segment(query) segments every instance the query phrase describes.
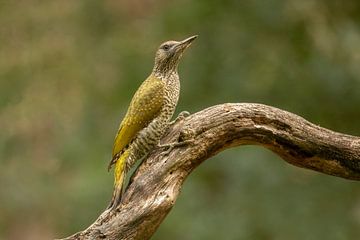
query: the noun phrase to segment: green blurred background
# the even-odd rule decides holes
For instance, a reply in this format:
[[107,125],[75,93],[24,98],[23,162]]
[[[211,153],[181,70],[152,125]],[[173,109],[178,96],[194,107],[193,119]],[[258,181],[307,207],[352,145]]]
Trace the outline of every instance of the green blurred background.
[[[112,174],[106,171],[117,127],[135,90],[151,71],[155,50],[161,42],[171,39],[179,40],[194,34],[200,35],[184,56],[180,66],[182,89],[177,111],[187,110],[195,112],[215,104],[230,102],[258,102],[288,110],[326,128],[354,135],[360,135],[360,4],[359,0],[335,1],[330,0],[306,1],[293,0],[241,1],[231,0],[215,1],[211,0],[143,1],[92,0],[60,1],[25,0],[0,2],[0,239],[22,239],[39,240],[65,236],[83,229],[93,222],[110,200],[112,189]],[[222,239],[331,240],[360,239],[360,183],[329,176],[291,166],[272,153],[259,147],[248,146],[228,150],[205,162],[187,179],[177,203],[152,239],[199,240]]]

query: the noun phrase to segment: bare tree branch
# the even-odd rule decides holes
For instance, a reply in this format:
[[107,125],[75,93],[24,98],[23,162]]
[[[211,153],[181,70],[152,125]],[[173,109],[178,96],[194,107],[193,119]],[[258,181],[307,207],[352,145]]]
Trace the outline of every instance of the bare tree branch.
[[144,161],[134,175],[121,203],[115,212],[104,211],[95,222],[87,229],[65,239],[149,239],[153,234],[174,205],[184,181],[191,171],[208,158],[227,148],[250,144],[263,146],[271,150],[293,165],[352,180],[360,180],[360,138],[353,136],[337,133],[315,125],[296,115],[270,106],[248,103],[238,104],[234,103],[214,106],[194,114],[182,121],[175,124],[163,138],[163,142],[183,141],[193,139],[193,143],[172,150],[167,157],[163,155],[161,149],[154,150]]

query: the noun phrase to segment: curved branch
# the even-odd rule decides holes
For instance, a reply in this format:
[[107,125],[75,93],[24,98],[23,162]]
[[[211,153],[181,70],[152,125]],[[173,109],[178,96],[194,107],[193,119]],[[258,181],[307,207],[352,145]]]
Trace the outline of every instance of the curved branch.
[[241,104],[234,103],[214,106],[194,114],[172,126],[162,141],[166,142],[181,141],[193,139],[193,143],[185,146],[173,149],[167,156],[161,155],[161,149],[154,150],[144,161],[133,176],[122,202],[115,212],[104,211],[100,216],[89,228],[65,239],[149,239],[157,229],[176,201],[185,178],[200,164],[205,160],[223,150],[230,147],[250,144],[261,145],[273,151],[290,164],[347,179],[360,180],[360,138],[353,136],[337,133],[315,125],[296,115],[276,108],[260,104],[245,103]]

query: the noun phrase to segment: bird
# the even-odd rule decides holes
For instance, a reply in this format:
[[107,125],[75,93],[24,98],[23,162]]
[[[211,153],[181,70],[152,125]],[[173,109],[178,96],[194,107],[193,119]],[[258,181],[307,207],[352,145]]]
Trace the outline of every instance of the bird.
[[[192,43],[197,38],[197,34],[180,41],[167,41],[161,44],[157,50],[155,56],[154,66],[152,72],[140,86],[135,93],[131,101],[125,116],[121,122],[116,135],[114,142],[111,160],[108,167],[109,171],[114,164],[114,189],[112,199],[107,209],[114,209],[120,204],[125,186],[125,181],[126,175],[137,160],[139,160],[157,147],[171,147],[177,144],[163,145],[160,144],[160,140],[168,128],[174,121],[171,122],[176,107],[178,102],[180,90],[180,84],[178,70],[178,65],[184,52]],[[179,117],[185,117],[190,114],[185,111],[179,114]]]

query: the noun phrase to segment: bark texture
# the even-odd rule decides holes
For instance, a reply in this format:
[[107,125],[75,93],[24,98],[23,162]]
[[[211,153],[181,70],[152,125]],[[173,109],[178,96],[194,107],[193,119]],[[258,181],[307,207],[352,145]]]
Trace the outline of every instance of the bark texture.
[[170,211],[178,196],[182,185],[187,176],[200,164],[205,160],[226,148],[250,144],[263,146],[273,151],[290,164],[335,176],[353,180],[360,180],[360,137],[352,136],[335,132],[315,125],[296,115],[283,110],[261,104],[245,103],[229,103],[211,107],[189,116],[173,125],[163,139],[163,143],[178,141],[192,140],[193,142],[183,146],[172,149],[168,155],[161,154],[165,149],[158,149],[152,152],[143,162],[132,177],[131,182],[127,189],[122,202],[114,212],[104,211],[90,227],[65,239],[135,239],[144,240],[150,238]]

